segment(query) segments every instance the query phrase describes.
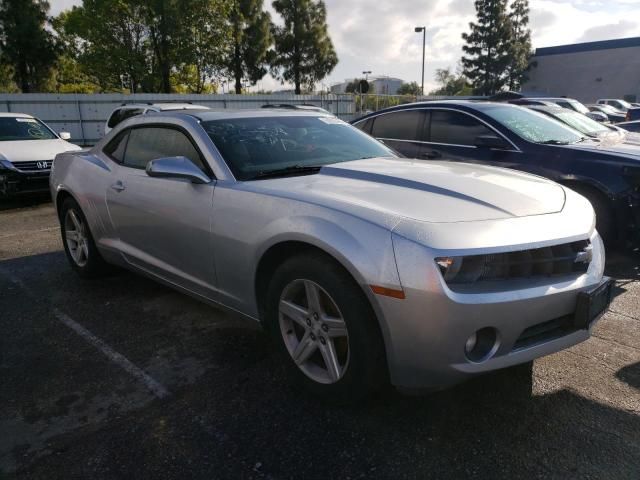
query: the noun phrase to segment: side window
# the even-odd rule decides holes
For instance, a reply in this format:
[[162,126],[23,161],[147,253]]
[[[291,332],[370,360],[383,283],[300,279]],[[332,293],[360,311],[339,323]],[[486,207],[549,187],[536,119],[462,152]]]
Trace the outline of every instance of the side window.
[[149,161],[159,158],[179,156],[183,156],[191,160],[193,163],[204,171],[206,170],[200,155],[188,137],[183,133],[175,129],[159,127],[132,128],[129,138],[124,159],[124,164],[129,167],[144,169]]
[[144,109],[140,108],[131,108],[127,109],[124,109],[121,114],[121,117],[118,123],[119,123],[127,119],[144,113]]
[[374,118],[370,118],[366,120],[353,125],[357,128],[365,132],[366,133],[371,134],[371,130],[373,123]]
[[424,112],[417,110],[411,110],[407,111],[401,111],[383,114],[374,118],[372,130],[372,136],[378,138],[382,138],[404,140],[417,140],[419,131],[422,125],[422,120],[424,117]]
[[123,109],[117,109],[112,112],[112,113],[108,120],[107,124],[109,128],[114,128],[117,124],[121,122],[122,112],[123,114]]
[[103,152],[115,161],[119,163],[123,163],[124,156],[128,138],[130,130],[125,130],[120,132],[116,137],[103,148]]
[[496,134],[480,122],[467,114],[453,111],[432,111],[431,118],[430,142],[438,143],[471,146],[475,145],[475,140],[477,136],[484,135],[494,135]]

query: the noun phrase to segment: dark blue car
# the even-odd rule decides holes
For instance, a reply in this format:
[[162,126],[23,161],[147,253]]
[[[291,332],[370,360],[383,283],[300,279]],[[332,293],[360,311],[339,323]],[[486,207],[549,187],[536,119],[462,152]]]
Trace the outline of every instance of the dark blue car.
[[408,104],[377,111],[352,122],[355,126],[377,138],[407,157],[428,160],[441,160],[479,163],[515,169],[543,176],[563,184],[582,194],[590,200],[596,212],[598,230],[609,246],[635,244],[640,240],[640,147],[613,139],[602,140],[585,136],[569,127],[540,113],[511,104],[477,101],[438,101]]

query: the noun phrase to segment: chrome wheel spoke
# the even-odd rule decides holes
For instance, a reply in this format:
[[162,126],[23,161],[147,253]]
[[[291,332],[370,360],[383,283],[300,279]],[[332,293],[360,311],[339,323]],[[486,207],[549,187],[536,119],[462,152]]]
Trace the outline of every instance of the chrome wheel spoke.
[[335,338],[348,336],[347,329],[345,322],[340,318],[324,316],[322,319],[322,327],[328,337]]
[[88,250],[88,246],[86,242],[83,242],[81,245],[81,251],[83,255],[83,259],[86,260],[88,259],[89,254]]
[[304,328],[307,328],[307,319],[309,315],[308,311],[302,307],[295,304],[289,301],[285,300],[280,300],[280,312],[288,317]]
[[307,280],[305,280],[304,283],[307,301],[309,310],[318,313],[322,312],[320,300],[320,292],[317,284]]
[[75,228],[78,233],[82,232],[82,226],[81,222],[74,211],[73,210],[69,210],[69,215]]
[[317,346],[314,340],[311,339],[309,332],[306,332],[296,348],[292,353],[292,357],[296,364],[300,365],[307,361],[311,355],[315,352]]
[[320,345],[320,351],[322,355],[324,362],[328,372],[329,376],[333,382],[337,381],[341,375],[341,368],[338,359],[334,344],[332,339],[328,339],[324,345]]
[[66,230],[65,232],[65,236],[67,240],[78,243],[79,239],[79,235],[77,231],[75,230]]

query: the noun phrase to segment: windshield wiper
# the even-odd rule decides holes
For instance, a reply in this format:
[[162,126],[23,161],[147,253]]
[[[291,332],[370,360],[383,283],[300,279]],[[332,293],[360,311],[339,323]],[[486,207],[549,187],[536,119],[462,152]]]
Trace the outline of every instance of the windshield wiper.
[[550,140],[548,140],[540,142],[539,143],[547,145],[567,145],[570,143],[566,141],[564,141],[553,139]]
[[317,173],[323,167],[316,165],[310,165],[306,166],[302,165],[295,165],[277,169],[260,171],[250,178],[249,180],[253,180],[258,179],[282,177],[287,176],[311,174]]

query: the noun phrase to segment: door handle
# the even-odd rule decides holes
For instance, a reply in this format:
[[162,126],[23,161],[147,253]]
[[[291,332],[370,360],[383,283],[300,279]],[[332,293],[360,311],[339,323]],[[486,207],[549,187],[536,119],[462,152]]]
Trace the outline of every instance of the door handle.
[[117,181],[117,182],[112,185],[111,184],[111,189],[112,189],[118,192],[125,190],[125,186],[124,185],[121,181]]
[[424,152],[420,154],[420,157],[430,159],[436,159],[441,157],[441,155],[439,152],[435,151],[432,151],[428,152]]

